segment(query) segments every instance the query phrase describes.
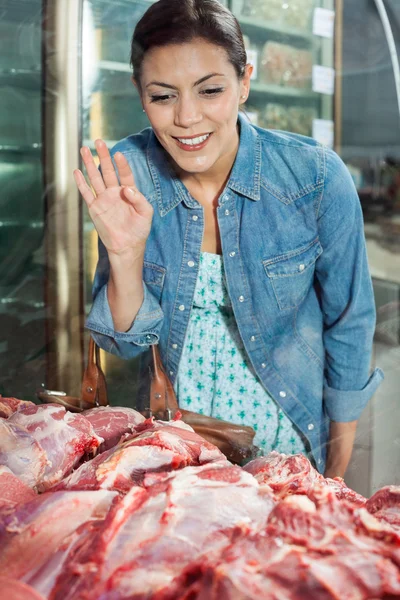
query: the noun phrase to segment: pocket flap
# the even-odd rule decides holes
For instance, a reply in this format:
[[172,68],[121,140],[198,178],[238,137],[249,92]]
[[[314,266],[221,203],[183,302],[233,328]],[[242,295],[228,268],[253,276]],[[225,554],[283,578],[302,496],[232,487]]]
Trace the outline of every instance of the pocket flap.
[[318,257],[322,254],[323,250],[318,238],[310,244],[271,259],[262,261],[268,277],[273,278],[291,276],[304,273],[308,268],[314,264]]
[[158,286],[162,288],[163,287],[166,269],[153,263],[148,262],[144,260],[143,273],[143,281],[148,285],[153,285]]

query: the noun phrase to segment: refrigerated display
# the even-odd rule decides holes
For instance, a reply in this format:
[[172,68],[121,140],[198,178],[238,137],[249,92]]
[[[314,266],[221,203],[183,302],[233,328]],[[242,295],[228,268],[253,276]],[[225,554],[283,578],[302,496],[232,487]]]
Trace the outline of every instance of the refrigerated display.
[[32,398],[32,380],[43,381],[45,369],[45,306],[44,289],[45,265],[43,244],[45,213],[43,195],[41,145],[41,48],[42,37],[41,18],[41,0],[2,2],[0,33],[2,48],[0,55],[0,297],[0,394],[5,393],[11,388],[22,397]]

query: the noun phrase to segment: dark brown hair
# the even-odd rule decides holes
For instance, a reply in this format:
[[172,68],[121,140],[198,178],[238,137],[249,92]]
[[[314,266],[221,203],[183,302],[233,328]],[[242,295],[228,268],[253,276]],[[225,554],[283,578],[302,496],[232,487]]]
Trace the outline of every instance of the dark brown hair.
[[187,43],[196,38],[200,38],[225,49],[229,60],[234,67],[240,80],[244,75],[247,58],[242,33],[238,22],[234,15],[217,0],[159,0],[152,4],[138,23],[133,34],[131,46],[131,63],[135,80],[139,87],[143,60],[147,52],[154,47],[163,47],[173,44]]

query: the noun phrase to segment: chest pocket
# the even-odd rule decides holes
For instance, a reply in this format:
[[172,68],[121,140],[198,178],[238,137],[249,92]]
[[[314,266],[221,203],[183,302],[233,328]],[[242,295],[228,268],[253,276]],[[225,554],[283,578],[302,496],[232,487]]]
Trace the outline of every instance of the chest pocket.
[[159,302],[160,302],[166,273],[166,269],[153,263],[147,262],[149,261],[144,261],[143,270],[143,281]]
[[285,310],[295,308],[303,301],[314,281],[315,262],[323,251],[322,246],[317,238],[311,244],[268,260],[263,261],[264,268],[273,288],[278,305],[281,310]]

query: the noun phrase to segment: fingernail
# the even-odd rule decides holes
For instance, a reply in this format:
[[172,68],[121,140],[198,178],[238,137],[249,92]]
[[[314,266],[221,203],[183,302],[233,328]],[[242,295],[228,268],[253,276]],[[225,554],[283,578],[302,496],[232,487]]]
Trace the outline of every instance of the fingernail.
[[125,188],[125,193],[126,193],[132,197],[134,196],[134,193],[132,189],[128,187]]

